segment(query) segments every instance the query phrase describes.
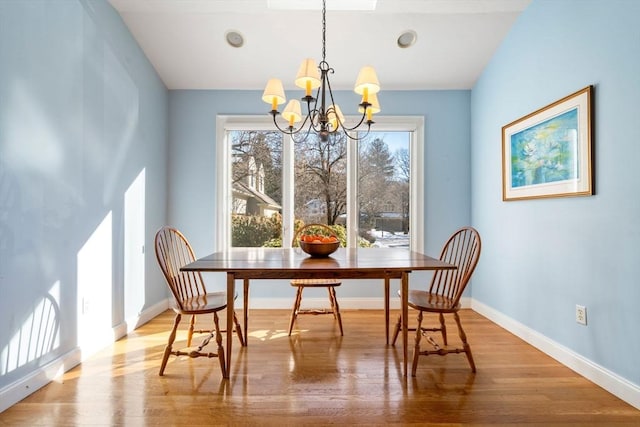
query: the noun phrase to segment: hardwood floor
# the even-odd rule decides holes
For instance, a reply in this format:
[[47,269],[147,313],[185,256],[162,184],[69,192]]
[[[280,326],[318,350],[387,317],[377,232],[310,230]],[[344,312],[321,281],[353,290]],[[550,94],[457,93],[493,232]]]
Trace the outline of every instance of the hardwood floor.
[[[173,316],[172,312],[165,313],[32,395],[0,414],[0,425],[14,426],[209,425],[298,425],[321,424],[378,425],[439,425],[640,426],[640,412],[472,311],[464,309],[460,315],[471,345],[478,372],[473,375],[464,355],[421,357],[416,377],[404,380],[401,374],[402,349],[384,345],[384,315],[382,311],[343,310],[344,337],[340,337],[335,321],[332,316],[301,316],[291,337],[287,336],[289,310],[250,310],[248,347],[242,348],[234,341],[234,361],[230,380],[223,382],[217,359],[170,358],[164,377],[158,377],[158,370]],[[447,319],[452,342],[456,337],[453,320]],[[182,345],[187,341],[184,328],[177,337]]]

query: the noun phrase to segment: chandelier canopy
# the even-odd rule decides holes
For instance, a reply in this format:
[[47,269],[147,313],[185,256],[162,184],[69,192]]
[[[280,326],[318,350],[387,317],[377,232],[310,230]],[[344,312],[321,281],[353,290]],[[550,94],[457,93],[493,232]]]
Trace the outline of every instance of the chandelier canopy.
[[[286,99],[281,79],[269,79],[261,99],[271,105],[271,113],[275,125],[279,131],[292,136],[295,142],[301,142],[307,139],[312,130],[318,134],[322,140],[327,140],[330,135],[342,130],[350,139],[361,139],[368,133],[373,122],[373,115],[381,110],[377,96],[380,86],[375,70],[370,66],[363,67],[360,71],[354,87],[355,93],[362,96],[358,111],[362,115],[358,123],[352,127],[346,127],[345,118],[340,108],[334,101],[328,74],[335,72],[326,61],[326,0],[322,0],[322,61],[317,65],[313,59],[307,58],[301,64],[294,82],[296,86],[305,90],[305,96],[300,99],[307,104],[307,113],[303,120],[300,101],[296,99],[290,100],[282,113],[282,117],[287,121],[288,126],[281,127],[276,117],[280,114],[277,106],[285,103]],[[366,124],[366,134],[361,136],[352,136],[349,131],[357,130],[362,124]],[[317,89],[315,97],[311,95],[313,89]],[[295,125],[302,121],[301,125]]]

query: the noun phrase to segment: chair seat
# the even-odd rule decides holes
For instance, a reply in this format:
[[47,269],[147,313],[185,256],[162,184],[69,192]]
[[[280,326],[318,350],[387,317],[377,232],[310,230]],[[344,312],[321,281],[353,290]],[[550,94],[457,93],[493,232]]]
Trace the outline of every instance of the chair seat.
[[461,307],[460,304],[454,304],[454,300],[445,296],[431,293],[426,291],[418,290],[409,290],[408,297],[408,305],[413,308],[418,310],[430,312],[440,312],[449,313],[458,311]]
[[222,310],[226,308],[227,304],[227,299],[226,292],[215,292],[186,299],[182,301],[183,309],[179,311],[183,314],[204,314]]
[[308,287],[324,287],[331,286],[333,287],[341,285],[341,281],[337,279],[317,278],[319,279],[294,279],[290,281],[291,286],[297,287],[301,286]]

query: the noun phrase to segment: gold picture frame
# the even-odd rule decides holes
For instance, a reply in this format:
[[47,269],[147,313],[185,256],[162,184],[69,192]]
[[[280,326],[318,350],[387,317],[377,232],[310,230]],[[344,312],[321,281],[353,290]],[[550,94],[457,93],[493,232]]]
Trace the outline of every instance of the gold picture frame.
[[502,155],[503,201],[543,198],[593,195],[593,153],[592,110],[593,86],[588,86],[576,92],[504,126],[502,130]]

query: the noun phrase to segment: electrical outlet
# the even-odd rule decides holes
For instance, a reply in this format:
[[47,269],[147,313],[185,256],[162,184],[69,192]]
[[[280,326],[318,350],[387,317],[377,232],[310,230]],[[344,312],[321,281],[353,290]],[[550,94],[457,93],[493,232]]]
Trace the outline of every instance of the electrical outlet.
[[576,322],[583,325],[587,325],[587,319],[586,306],[576,305],[575,315],[576,317]]

